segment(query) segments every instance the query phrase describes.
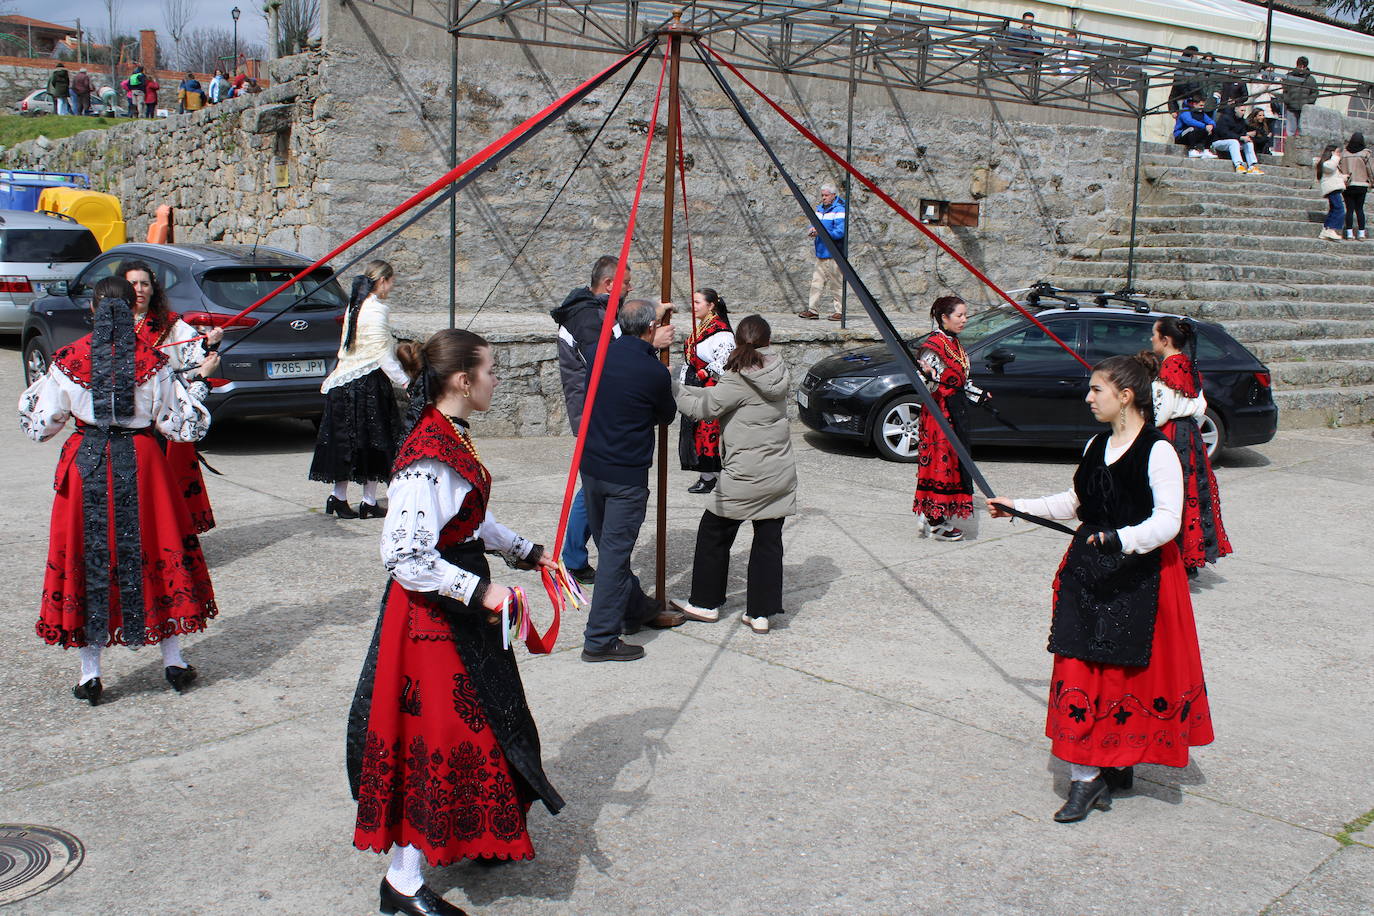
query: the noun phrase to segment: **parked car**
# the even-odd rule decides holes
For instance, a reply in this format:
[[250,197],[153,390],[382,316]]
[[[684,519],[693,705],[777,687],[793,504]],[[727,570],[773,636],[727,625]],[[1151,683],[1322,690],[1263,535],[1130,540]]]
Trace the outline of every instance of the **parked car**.
[[[224,327],[224,359],[206,404],[216,418],[251,416],[319,417],[324,404],[318,385],[334,366],[347,299],[330,269],[321,267],[251,314],[236,320],[233,316],[312,263],[301,254],[260,246],[213,244],[168,245],[131,243],[117,246],[94,259],[72,282],[50,287],[48,295],[33,302],[23,328],[21,349],[26,382],[43,375],[55,350],[89,333],[91,291],[98,280],[115,274],[122,262],[137,259],[150,263],[167,294],[170,307],[192,325]],[[268,318],[290,307],[291,312],[254,331]],[[241,345],[228,345],[251,331]]]
[[91,260],[100,255],[100,245],[89,229],[67,218],[13,210],[0,210],[0,333],[12,334],[21,331],[28,316],[30,304],[41,295],[49,283],[74,279]]
[[[55,101],[49,92],[45,89],[39,89],[30,93],[22,99],[15,103],[15,109],[20,115],[54,114],[56,109]],[[103,103],[92,97],[91,104],[92,116],[102,116],[106,108]]]
[[[971,404],[968,413],[972,444],[1024,445],[1081,448],[1100,428],[1084,402],[1091,372],[1011,306],[1001,306],[975,314],[959,337],[969,356],[973,384],[992,393],[990,404],[1002,418]],[[883,345],[855,349],[821,360],[810,369],[796,394],[801,419],[809,428],[826,434],[871,442],[884,459],[912,463],[918,458],[918,424],[921,405],[906,376]],[[1211,455],[1223,448],[1267,443],[1276,434],[1278,413],[1272,394],[1269,369],[1216,323],[1196,321],[1199,332],[1197,359],[1209,408],[1201,429]],[[1111,355],[1133,353],[1149,347],[1153,323],[1163,315],[1146,307],[1046,307],[1036,304],[1028,306],[1041,322],[1092,364]],[[924,334],[906,341],[913,354],[925,338]]]

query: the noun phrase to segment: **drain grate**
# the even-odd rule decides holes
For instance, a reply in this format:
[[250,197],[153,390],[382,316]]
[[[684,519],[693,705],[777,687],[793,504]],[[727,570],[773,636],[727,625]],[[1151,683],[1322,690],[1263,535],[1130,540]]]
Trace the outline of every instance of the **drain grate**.
[[33,825],[0,824],[0,907],[40,893],[63,881],[79,867],[84,857],[84,850],[80,841],[71,834],[56,828]]

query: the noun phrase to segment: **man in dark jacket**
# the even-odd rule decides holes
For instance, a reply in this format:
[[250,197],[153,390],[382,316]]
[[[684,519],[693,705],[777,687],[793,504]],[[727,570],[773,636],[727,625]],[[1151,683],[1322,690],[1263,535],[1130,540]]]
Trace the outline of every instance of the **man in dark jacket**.
[[[568,419],[573,433],[579,432],[586,394],[589,370],[594,358],[618,262],[613,256],[602,256],[593,265],[589,286],[574,289],[551,314],[558,327],[558,363]],[[588,585],[595,581],[595,569],[591,567],[587,546],[590,536],[583,491],[579,490],[571,506],[562,555],[563,563],[578,581]],[[627,264],[624,286],[627,292],[630,287],[630,272]],[[612,332],[617,338],[621,332],[616,324]]]
[[1199,92],[1201,86],[1197,66],[1199,49],[1194,45],[1188,45],[1180,55],[1168,101],[1168,110],[1175,115],[1186,107],[1190,98]]
[[87,69],[83,67],[76,74],[71,77],[71,93],[74,99],[76,114],[88,116],[92,114],[91,97],[94,89],[92,81]]
[[602,370],[599,392],[589,425],[580,468],[590,527],[599,551],[600,569],[584,634],[583,661],[631,661],[643,657],[644,648],[624,642],[619,636],[647,627],[662,629],[680,625],[686,619],[681,613],[664,609],[646,595],[631,568],[631,557],[647,511],[649,471],[655,454],[655,427],[671,422],[676,414],[669,371],[657,358],[655,350],[670,347],[673,337],[672,315],[646,300],[629,300],[618,310],[622,335],[610,344]]
[[1258,167],[1253,138],[1253,132],[1234,107],[1226,107],[1218,110],[1213,134],[1213,151],[1228,153],[1237,172],[1263,174]]
[[55,106],[55,115],[72,114],[70,96],[70,75],[61,61],[58,61],[48,80],[47,90],[54,100]]
[[1309,61],[1307,57],[1297,57],[1296,65],[1285,77],[1282,98],[1292,124],[1292,136],[1301,136],[1301,116],[1304,108],[1315,103],[1320,91],[1319,85],[1309,69]]

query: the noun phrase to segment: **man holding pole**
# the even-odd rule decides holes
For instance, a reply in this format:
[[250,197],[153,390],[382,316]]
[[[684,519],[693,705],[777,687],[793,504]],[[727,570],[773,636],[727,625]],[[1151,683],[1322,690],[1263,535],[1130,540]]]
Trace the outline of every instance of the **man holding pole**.
[[654,353],[671,345],[674,335],[670,306],[639,299],[625,302],[618,313],[621,336],[611,342],[604,361],[598,390],[587,432],[580,470],[588,520],[599,554],[597,581],[584,634],[583,661],[633,661],[644,656],[644,648],[624,642],[619,636],[646,628],[665,629],[680,625],[687,619],[679,612],[664,609],[644,592],[630,562],[646,513],[649,494],[648,475],[654,459],[656,427],[671,422],[676,414],[669,371]]

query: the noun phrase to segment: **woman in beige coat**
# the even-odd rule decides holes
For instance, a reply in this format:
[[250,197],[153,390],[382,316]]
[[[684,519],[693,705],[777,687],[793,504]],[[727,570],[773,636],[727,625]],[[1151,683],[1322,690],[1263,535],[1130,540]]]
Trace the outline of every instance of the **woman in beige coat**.
[[736,328],[736,347],[717,385],[709,388],[675,387],[675,400],[681,413],[696,420],[721,420],[722,477],[698,526],[690,600],[673,599],[673,605],[690,619],[715,622],[725,602],[730,550],[741,523],[751,520],[754,530],[748,569],[746,609],[741,619],[756,633],[767,633],[770,617],[782,613],[783,520],[796,512],[797,479],[786,409],[789,387],[788,372],[780,356],[770,349],[771,329],[762,316],[750,315]]

